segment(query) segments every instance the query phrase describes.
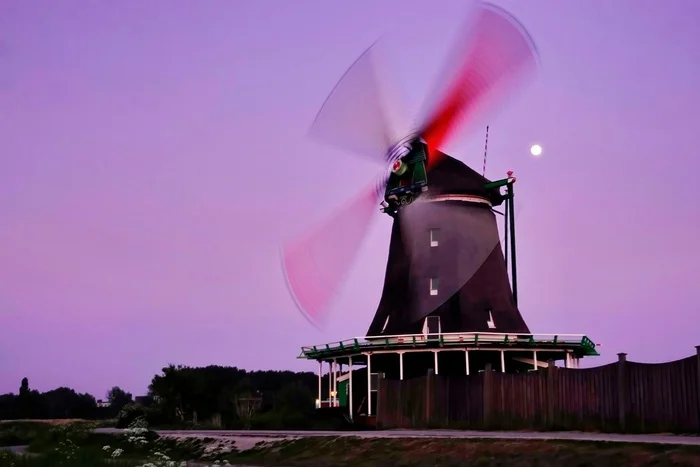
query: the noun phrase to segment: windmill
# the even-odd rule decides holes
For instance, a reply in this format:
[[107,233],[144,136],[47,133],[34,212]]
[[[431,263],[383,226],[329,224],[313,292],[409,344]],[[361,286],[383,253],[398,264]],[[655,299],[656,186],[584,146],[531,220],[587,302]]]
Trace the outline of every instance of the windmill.
[[[425,373],[426,366],[434,371],[468,374],[493,364],[505,372],[540,368],[544,361],[536,355],[547,352],[547,359],[565,359],[571,366],[584,355],[596,355],[595,346],[585,335],[532,335],[517,307],[512,173],[502,180],[491,181],[458,160],[441,151],[455,135],[466,129],[480,112],[537,69],[537,52],[527,32],[510,14],[490,4],[477,5],[469,32],[453,46],[449,64],[457,69],[447,86],[442,86],[427,117],[413,130],[397,136],[386,115],[371,46],[347,71],[321,109],[310,131],[315,138],[370,158],[383,166],[378,177],[320,226],[282,249],[282,264],[289,290],[299,309],[313,324],[323,324],[333,296],[338,292],[374,216],[380,211],[392,217],[393,222],[384,288],[379,305],[366,336],[319,346],[303,347],[301,357],[331,364],[329,398],[325,405],[345,405],[353,415],[353,364],[366,365],[363,406],[365,415],[373,415],[373,374],[380,372],[399,379]],[[512,289],[498,231],[494,208],[504,203],[510,232]],[[355,121],[351,116],[361,109],[365,118]],[[321,378],[319,373],[319,405],[323,405]],[[346,363],[350,371],[338,373],[338,365]]]

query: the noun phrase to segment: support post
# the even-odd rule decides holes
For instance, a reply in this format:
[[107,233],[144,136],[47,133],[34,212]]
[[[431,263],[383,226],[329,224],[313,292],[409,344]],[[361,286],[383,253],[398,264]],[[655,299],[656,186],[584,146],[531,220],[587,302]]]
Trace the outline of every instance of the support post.
[[349,368],[348,389],[348,399],[349,415],[351,420],[354,420],[353,411],[353,383],[352,379],[353,375],[353,366],[352,357],[349,357],[349,363],[348,370]]
[[620,428],[622,432],[626,431],[627,396],[626,371],[626,353],[618,353],[618,415]]
[[372,409],[371,405],[372,401],[371,388],[371,353],[366,353],[367,359],[367,402],[368,406],[367,409],[367,413],[368,417],[372,415]]
[[504,373],[505,373],[505,365],[504,352],[502,349],[500,352],[500,353],[501,372]]
[[438,351],[434,351],[434,371],[435,375],[437,375],[439,371],[438,362]]
[[465,350],[465,365],[466,375],[469,376],[470,374],[470,368],[469,349]]
[[514,199],[513,181],[507,184],[507,193],[508,197],[507,201],[508,209],[510,233],[511,253],[511,277],[513,297],[514,303],[517,307],[518,302],[517,281],[516,251],[515,230]]
[[404,379],[404,352],[399,352],[399,379],[402,380]]
[[696,359],[698,368],[698,386],[697,384],[698,391],[697,395],[698,401],[698,426],[696,427],[700,432],[700,345],[696,345],[695,348]]
[[537,352],[535,349],[533,352],[533,366],[534,370],[538,370],[538,363],[537,356]]
[[334,408],[338,400],[338,363],[334,357],[331,367],[333,370],[333,396],[331,399],[331,404]]
[[317,362],[319,363],[318,382],[318,399],[317,408],[320,408],[322,403],[322,361],[320,360]]

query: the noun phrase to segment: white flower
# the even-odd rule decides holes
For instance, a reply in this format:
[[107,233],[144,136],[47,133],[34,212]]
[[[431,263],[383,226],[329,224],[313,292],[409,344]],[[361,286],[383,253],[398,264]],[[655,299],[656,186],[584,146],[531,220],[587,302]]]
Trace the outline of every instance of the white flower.
[[108,445],[106,445],[102,447],[102,450],[104,451],[108,451],[112,448]]
[[117,450],[116,448],[112,454],[113,459],[114,458],[118,457],[124,452],[123,449],[118,448]]

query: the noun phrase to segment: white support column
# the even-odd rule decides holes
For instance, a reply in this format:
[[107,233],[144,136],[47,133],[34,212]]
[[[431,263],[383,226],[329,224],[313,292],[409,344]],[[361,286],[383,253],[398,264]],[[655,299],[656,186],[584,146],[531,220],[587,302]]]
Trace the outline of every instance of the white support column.
[[329,361],[328,366],[329,364],[328,381],[329,381],[328,386],[328,399],[327,399],[329,408],[331,405],[332,407],[333,381],[333,361]]
[[505,364],[504,351],[502,350],[500,351],[501,365],[501,372],[504,373],[505,373]]
[[322,362],[323,361],[319,360],[318,384],[318,399],[317,408],[320,408],[322,399]]
[[404,352],[399,352],[399,376],[400,380],[403,380],[404,378],[404,361],[403,356],[404,358]]
[[333,386],[332,393],[332,399],[331,403],[333,407],[335,407],[337,403],[337,367],[338,367],[336,359],[333,359],[332,368],[333,368],[332,375]]
[[537,352],[535,349],[533,352],[533,366],[534,370],[538,370]]
[[336,379],[336,399],[338,402],[337,402],[339,405],[338,389],[338,378],[342,376],[342,363],[340,362],[338,362],[338,367]]
[[570,354],[567,352],[565,355],[565,360],[564,364],[565,368],[570,368]]
[[371,353],[366,353],[367,359],[367,405],[368,403],[367,410],[367,416],[371,416],[372,413],[371,406],[372,399],[371,394]]
[[470,374],[470,365],[469,350],[465,350],[465,365],[466,375],[469,376]]
[[438,375],[439,370],[438,361],[438,351],[434,351],[434,365],[435,375]]
[[348,401],[349,413],[351,420],[354,419],[353,412],[353,384],[352,380],[353,372],[353,366],[352,357],[349,357],[349,373],[348,386],[349,390]]

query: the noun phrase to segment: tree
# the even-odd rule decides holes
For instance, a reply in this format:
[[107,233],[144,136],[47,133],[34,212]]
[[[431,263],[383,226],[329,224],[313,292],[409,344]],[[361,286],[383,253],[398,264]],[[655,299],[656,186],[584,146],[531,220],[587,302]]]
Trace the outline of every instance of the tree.
[[119,387],[115,386],[109,390],[107,394],[107,398],[114,413],[118,413],[124,406],[132,402],[132,394],[127,392]]
[[88,394],[82,394],[76,393],[73,389],[65,387],[60,387],[53,390],[43,393],[40,397],[45,408],[45,415],[49,418],[91,418],[95,416],[96,412],[96,402],[94,397]]
[[250,429],[252,419],[255,414],[260,408],[262,404],[262,398],[258,396],[254,396],[249,394],[240,395],[235,397],[235,406],[238,417],[243,423],[245,429]]
[[294,381],[285,385],[276,393],[274,403],[274,410],[280,412],[286,412],[288,413],[295,412],[306,416],[312,414],[314,410],[314,397],[308,387],[298,381]]
[[19,391],[19,395],[20,397],[29,395],[29,386],[28,379],[29,378],[25,377],[21,380],[21,385]]

